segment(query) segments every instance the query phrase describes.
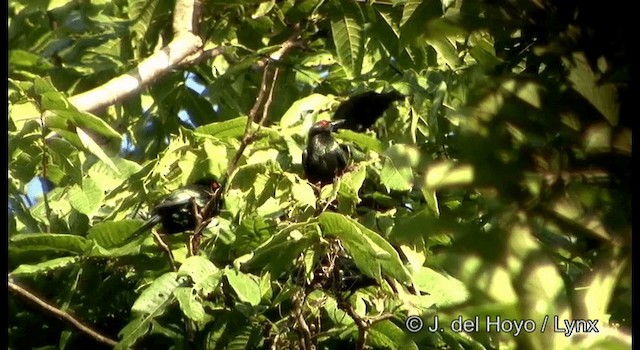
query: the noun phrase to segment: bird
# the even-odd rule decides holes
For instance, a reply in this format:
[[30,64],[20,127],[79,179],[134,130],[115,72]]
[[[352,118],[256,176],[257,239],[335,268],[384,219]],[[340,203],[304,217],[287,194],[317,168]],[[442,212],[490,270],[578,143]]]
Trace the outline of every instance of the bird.
[[347,147],[338,143],[331,134],[340,127],[346,120],[337,120],[332,122],[325,120],[321,120],[314,124],[310,129],[308,133],[308,141],[307,146],[302,155],[302,162],[305,174],[310,183],[323,185],[332,183],[336,177],[342,174],[347,166],[349,155],[349,151]]
[[359,289],[371,286],[380,286],[377,280],[363,273],[357,266],[352,256],[350,256],[339,239],[335,238],[329,238],[330,245],[329,250],[323,255],[314,271],[314,278],[311,282],[310,286],[316,286],[335,293],[350,292],[349,296]]
[[[153,207],[151,217],[139,228],[131,235],[134,236],[149,229],[158,224],[162,224],[162,232],[166,234],[173,234],[195,229],[196,221],[193,203],[195,203],[197,209],[203,220],[210,218],[218,214],[221,208],[222,202],[218,193],[221,189],[220,185],[216,179],[212,177],[207,177],[173,191],[166,197]],[[209,206],[207,212],[201,212],[213,198],[219,202]]]
[[370,91],[352,96],[340,104],[334,113],[333,120],[346,120],[339,128],[352,130],[358,132],[363,132],[370,128],[391,104],[393,102],[403,100],[406,96],[395,90],[385,93],[379,93]]

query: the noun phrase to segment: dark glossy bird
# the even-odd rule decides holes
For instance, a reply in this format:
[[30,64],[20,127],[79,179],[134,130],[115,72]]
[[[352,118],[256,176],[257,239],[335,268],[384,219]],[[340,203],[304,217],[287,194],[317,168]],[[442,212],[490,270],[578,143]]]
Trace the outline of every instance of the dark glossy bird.
[[[202,216],[203,221],[218,214],[221,207],[221,201],[218,193],[221,189],[219,184],[215,178],[206,178],[189,185],[185,186],[174,191],[155,205],[152,211],[152,215],[133,235],[143,232],[158,224],[162,224],[162,232],[168,234],[173,234],[195,229],[196,219],[193,205],[195,201],[196,209]],[[208,211],[205,213],[201,212],[214,197],[219,201],[213,204],[208,207]]]
[[334,272],[339,281],[339,291],[347,291],[354,292],[358,289],[365,288],[371,286],[377,286],[379,285],[376,279],[370,277],[362,273],[358,268],[352,258],[348,257],[338,257],[336,260],[336,270]]
[[342,174],[348,163],[348,150],[345,145],[340,145],[331,134],[341,126],[345,120],[339,120],[331,122],[323,120],[313,125],[309,131],[307,147],[303,152],[302,158],[302,162],[305,174],[307,178],[311,183],[325,185],[333,182],[336,177]]
[[349,129],[358,132],[362,132],[370,128],[391,104],[392,102],[402,100],[406,97],[397,91],[394,90],[386,93],[378,93],[371,91],[352,96],[347,100],[341,103],[335,112],[333,119],[336,120],[344,119],[346,121],[340,128]]
[[362,273],[356,265],[352,258],[348,256],[325,256],[314,272],[314,277],[310,285],[332,291],[335,293],[348,292],[354,292],[359,289],[371,286],[379,286],[378,282],[374,279]]

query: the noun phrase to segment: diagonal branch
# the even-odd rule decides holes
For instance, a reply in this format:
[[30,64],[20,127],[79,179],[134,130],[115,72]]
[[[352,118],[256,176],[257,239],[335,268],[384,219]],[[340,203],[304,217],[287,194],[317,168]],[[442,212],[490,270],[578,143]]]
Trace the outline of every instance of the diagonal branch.
[[9,290],[26,299],[36,304],[46,311],[61,319],[70,323],[78,329],[100,342],[112,346],[117,345],[117,342],[107,337],[102,335],[85,325],[69,314],[47,303],[22,287],[10,281],[9,280],[8,285]]
[[264,69],[262,79],[262,81],[259,93],[253,106],[249,113],[245,130],[240,146],[236,152],[230,165],[227,170],[227,176],[230,176],[237,167],[239,161],[246,148],[253,140],[255,136],[262,126],[265,121],[268,114],[268,109],[271,103],[274,87],[275,89],[275,82],[278,77],[279,69],[276,68],[272,77],[271,78],[271,85],[268,94],[267,102],[265,104],[263,108],[263,114],[256,129],[252,132],[250,127],[257,118],[258,112],[267,92],[267,86],[269,78],[269,64]]
[[[138,94],[149,85],[158,79],[168,74],[181,65],[196,63],[223,53],[224,48],[219,47],[209,50],[202,50],[203,44],[201,38],[194,34],[199,18],[200,8],[198,0],[177,0],[174,9],[173,24],[174,38],[169,44],[142,61],[135,68],[124,74],[114,78],[102,85],[91,90],[70,97],[69,101],[79,110],[92,113],[96,113],[111,105],[122,101],[131,96]],[[49,112],[44,116],[50,116]]]
[[94,113],[98,112],[107,107],[139,93],[147,86],[158,79],[168,74],[186,58],[199,50],[202,46],[202,42],[200,38],[190,33],[183,33],[172,41],[167,46],[156,52],[141,62],[137,67],[122,75],[112,79],[101,86],[69,98],[70,102],[79,110]]

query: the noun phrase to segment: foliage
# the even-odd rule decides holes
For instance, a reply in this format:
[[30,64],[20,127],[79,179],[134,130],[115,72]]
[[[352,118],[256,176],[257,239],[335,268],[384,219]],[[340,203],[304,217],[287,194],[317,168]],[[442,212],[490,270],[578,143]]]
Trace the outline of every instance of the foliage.
[[[362,318],[389,315],[368,328],[367,346],[378,349],[627,348],[631,341],[631,146],[628,45],[624,30],[607,22],[626,10],[593,2],[429,0],[357,1],[319,0],[203,1],[198,29],[206,48],[225,47],[224,53],[170,72],[134,96],[94,113],[78,110],[68,99],[130,70],[171,39],[172,3],[157,0],[119,1],[13,1],[9,3],[9,278],[120,343],[117,348],[302,348],[305,324],[317,349],[353,347],[358,343],[360,326],[350,313],[349,306]],[[367,134],[342,131],[336,137],[352,149],[351,171],[319,192],[304,179],[300,158],[310,124],[327,118],[348,95],[368,90],[387,91],[393,87],[410,98],[395,104]],[[203,232],[200,253],[191,257],[188,250],[189,233],[164,237],[179,268],[175,271],[150,234],[132,236],[150,206],[172,190],[207,173],[225,179],[223,212]],[[9,300],[9,348],[95,348],[95,340],[12,295]],[[337,236],[360,270],[380,283],[349,295],[325,288],[305,288]],[[244,139],[245,126],[263,82],[262,63],[298,29],[300,44],[267,68],[280,68],[266,122],[244,150],[235,169],[234,158]],[[540,325],[556,316],[562,320],[598,320],[599,333],[569,337]],[[534,320],[536,332],[485,332],[487,319]],[[404,319],[419,314],[428,328],[438,317],[443,332],[408,332]],[[449,327],[457,318],[471,319],[478,315],[480,332],[460,333]],[[26,200],[33,178],[49,184],[35,204]]]

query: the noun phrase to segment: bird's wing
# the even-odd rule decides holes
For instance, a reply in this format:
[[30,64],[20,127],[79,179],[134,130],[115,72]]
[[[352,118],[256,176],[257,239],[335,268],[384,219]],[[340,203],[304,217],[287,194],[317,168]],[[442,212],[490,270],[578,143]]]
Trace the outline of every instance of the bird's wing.
[[302,155],[302,163],[305,174],[308,174],[308,169],[306,160],[307,158],[307,149],[304,149]]
[[140,227],[129,236],[131,237],[135,237],[140,234],[150,229],[157,224],[161,222],[161,216],[156,214],[150,218]]
[[350,158],[350,149],[347,145],[341,144],[339,145],[340,149],[337,153],[337,154],[338,161],[340,165],[340,169],[346,167]]

